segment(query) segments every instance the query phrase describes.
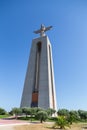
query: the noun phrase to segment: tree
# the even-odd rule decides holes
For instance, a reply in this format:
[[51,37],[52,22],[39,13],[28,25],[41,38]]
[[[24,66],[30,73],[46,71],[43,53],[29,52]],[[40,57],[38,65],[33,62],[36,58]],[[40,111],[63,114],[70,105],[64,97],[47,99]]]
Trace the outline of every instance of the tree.
[[15,114],[16,120],[19,114],[20,115],[22,112],[21,108],[16,108],[16,107],[12,109],[12,113]]
[[26,117],[27,119],[27,115],[30,115],[31,113],[31,109],[27,107],[23,107],[25,108],[22,108],[22,113],[26,115]]
[[67,117],[69,122],[70,122],[71,125],[72,123],[73,122],[77,122],[75,121],[79,120],[79,116],[78,111],[75,111],[73,110],[69,112],[69,116]]
[[56,121],[55,122],[54,126],[52,127],[54,128],[59,127],[61,129],[65,129],[65,127],[70,127],[69,122],[68,122],[66,117],[64,116],[58,116]]
[[36,107],[32,107],[31,109],[30,107],[30,113],[31,117],[36,115],[37,109]]
[[87,119],[87,111],[82,110],[78,110],[78,111],[80,118],[80,119],[85,120]]
[[52,109],[53,108],[49,108],[45,111],[48,113],[48,116],[53,116],[51,115],[55,114],[56,110]]
[[57,113],[58,113],[59,116],[64,116],[68,117],[69,115],[69,110],[65,109],[59,109]]
[[38,111],[36,115],[36,118],[40,120],[41,123],[47,119],[48,117],[48,115],[46,111]]
[[6,113],[6,111],[2,108],[0,108],[0,115],[5,115]]

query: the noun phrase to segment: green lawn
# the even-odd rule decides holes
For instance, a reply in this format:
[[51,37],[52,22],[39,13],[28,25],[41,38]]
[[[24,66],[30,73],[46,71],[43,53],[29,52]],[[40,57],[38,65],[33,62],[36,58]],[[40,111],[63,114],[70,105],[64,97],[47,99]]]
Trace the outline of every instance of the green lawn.
[[[34,117],[28,117],[30,116],[26,117],[21,117],[23,116],[17,118],[20,120],[24,120],[35,121],[39,121]],[[56,117],[52,117],[50,118],[49,118],[45,121],[50,122],[55,122],[56,121]]]
[[11,115],[0,115],[0,119],[9,117]]
[[31,120],[29,121],[33,120],[31,121],[36,121],[38,120],[34,118],[36,117],[18,117],[19,120]]

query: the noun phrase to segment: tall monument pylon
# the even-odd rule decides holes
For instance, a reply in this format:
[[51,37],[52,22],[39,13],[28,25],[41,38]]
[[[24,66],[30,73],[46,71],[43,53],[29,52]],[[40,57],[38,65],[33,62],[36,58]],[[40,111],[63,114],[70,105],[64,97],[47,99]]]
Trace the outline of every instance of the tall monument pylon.
[[43,25],[40,26],[42,27],[38,30],[33,32],[37,34],[40,33],[40,37],[36,38],[32,40],[32,44],[30,54],[28,65],[26,76],[24,84],[24,87],[21,102],[21,107],[40,107],[46,109],[51,108],[57,110],[56,98],[55,85],[54,77],[53,62],[52,53],[51,44],[48,37],[44,33],[52,28],[52,26],[46,27]]

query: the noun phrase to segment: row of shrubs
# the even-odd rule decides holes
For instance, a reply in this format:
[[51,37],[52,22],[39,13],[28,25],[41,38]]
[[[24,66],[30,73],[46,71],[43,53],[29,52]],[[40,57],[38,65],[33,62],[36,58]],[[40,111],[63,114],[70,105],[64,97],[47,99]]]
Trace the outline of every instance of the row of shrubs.
[[[87,119],[87,111],[81,110],[76,111],[74,110],[68,111],[70,110],[64,109],[60,109],[56,112],[54,109],[50,109],[50,108],[46,110],[41,108],[32,108],[26,107],[24,108],[11,108],[13,109],[9,112],[7,112],[11,115],[15,115],[16,119],[20,114],[20,116],[24,116],[24,114],[26,119],[28,115],[28,117],[33,117],[38,119],[39,116],[41,119],[40,115],[44,115],[44,119],[42,120],[46,120],[47,118],[51,118],[53,116],[58,116],[56,115],[66,117],[69,122],[71,122],[72,125],[72,122],[79,121],[86,121]],[[8,113],[2,108],[0,108],[0,115],[4,115]],[[53,117],[52,119],[54,119]]]

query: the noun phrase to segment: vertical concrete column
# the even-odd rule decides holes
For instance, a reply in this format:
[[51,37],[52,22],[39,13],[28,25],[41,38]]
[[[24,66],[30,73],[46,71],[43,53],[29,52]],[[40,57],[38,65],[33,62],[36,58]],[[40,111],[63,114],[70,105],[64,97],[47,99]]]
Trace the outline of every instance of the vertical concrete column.
[[[41,37],[34,39],[33,38],[32,45],[30,55],[27,71],[24,85],[23,94],[22,93],[21,107],[37,107],[46,108],[44,109],[52,108],[56,110],[57,109],[56,100],[55,86],[54,77],[53,63],[52,54],[51,45],[49,40],[47,36],[41,36]],[[40,48],[39,48],[38,44],[41,44]],[[34,90],[36,91],[33,91]]]

